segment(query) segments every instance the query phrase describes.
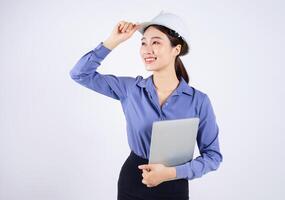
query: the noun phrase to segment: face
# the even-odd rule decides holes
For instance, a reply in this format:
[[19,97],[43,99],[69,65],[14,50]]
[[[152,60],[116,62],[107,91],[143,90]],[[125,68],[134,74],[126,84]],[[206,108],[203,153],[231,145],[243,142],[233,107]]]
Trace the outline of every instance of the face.
[[174,67],[175,58],[179,53],[181,45],[177,45],[176,47],[171,47],[170,41],[166,35],[162,32],[154,27],[150,26],[144,33],[141,42],[140,54],[143,61],[146,67],[146,70],[151,71],[159,71],[170,67]]

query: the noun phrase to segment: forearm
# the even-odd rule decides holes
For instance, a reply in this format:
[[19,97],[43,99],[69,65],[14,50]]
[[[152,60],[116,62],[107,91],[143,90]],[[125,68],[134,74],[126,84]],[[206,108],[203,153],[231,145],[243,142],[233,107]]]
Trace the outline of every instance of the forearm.
[[211,152],[205,153],[198,157],[184,164],[177,166],[176,167],[176,174],[177,178],[185,178],[189,180],[194,180],[192,179],[198,178],[211,171],[217,170],[223,158],[221,154],[217,151],[217,152],[212,151],[214,152]]
[[101,43],[97,45],[94,49],[88,52],[79,59],[75,65],[70,71],[70,75],[73,79],[78,80],[81,78],[82,78],[94,73],[101,64],[102,60],[112,51],[110,49],[103,47],[105,46],[101,44],[102,42]]
[[174,167],[167,167],[166,170],[165,177],[166,181],[172,180],[176,178],[176,168]]
[[126,91],[127,86],[134,81],[134,78],[128,77],[119,77],[112,74],[103,74],[98,72],[97,69],[101,64],[101,63],[105,58],[111,51],[111,50],[104,46],[102,41],[94,49],[88,52],[81,57],[77,62],[73,68],[69,72],[72,79],[78,83],[101,94],[111,97],[115,99],[120,100],[124,99],[127,95],[127,89]]

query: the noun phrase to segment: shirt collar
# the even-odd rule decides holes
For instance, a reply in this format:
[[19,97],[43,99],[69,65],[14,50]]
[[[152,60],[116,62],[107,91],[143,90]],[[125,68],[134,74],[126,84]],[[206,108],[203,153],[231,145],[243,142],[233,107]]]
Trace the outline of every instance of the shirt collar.
[[[179,95],[183,93],[190,95],[193,95],[193,88],[190,86],[188,84],[183,78],[182,76],[181,79],[177,88],[172,95]],[[137,84],[138,86],[146,88],[147,91],[152,93],[155,89],[153,81],[153,75],[151,75],[146,78],[147,79],[141,79]]]

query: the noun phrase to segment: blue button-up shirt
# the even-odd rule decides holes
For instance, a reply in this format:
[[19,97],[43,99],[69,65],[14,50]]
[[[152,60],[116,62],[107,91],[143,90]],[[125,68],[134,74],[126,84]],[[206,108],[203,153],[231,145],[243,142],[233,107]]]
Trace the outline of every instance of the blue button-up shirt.
[[135,77],[123,76],[117,76],[110,74],[103,74],[98,72],[97,69],[100,65],[102,61],[111,51],[100,42],[97,47],[83,55],[71,70],[70,75],[72,79],[83,86],[88,88],[94,91],[120,101],[126,119],[128,143],[131,150],[138,155],[149,160],[152,125],[154,121],[198,117],[200,118],[197,137],[197,144],[200,152],[200,156],[184,164],[175,166],[176,170],[176,179],[183,178],[190,180],[199,177],[206,173],[217,169],[223,158],[220,152],[218,139],[219,129],[216,121],[214,112],[208,95],[188,85],[182,77],[178,86],[167,99],[164,104],[160,107],[158,96],[153,81],[153,74],[146,78],[139,75]]

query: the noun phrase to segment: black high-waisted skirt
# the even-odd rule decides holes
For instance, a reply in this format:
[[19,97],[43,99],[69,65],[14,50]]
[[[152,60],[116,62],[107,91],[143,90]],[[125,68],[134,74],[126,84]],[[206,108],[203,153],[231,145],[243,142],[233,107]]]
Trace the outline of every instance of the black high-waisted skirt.
[[118,191],[117,196],[117,200],[177,200],[189,200],[189,188],[187,179],[179,179],[162,182],[162,183],[156,186],[152,187],[148,187],[142,183],[142,170],[138,168],[138,165],[148,164],[148,160],[136,155],[132,150],[130,154],[124,163],[121,169],[119,176],[117,187]]

